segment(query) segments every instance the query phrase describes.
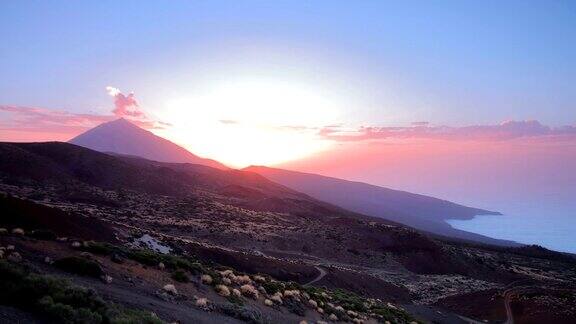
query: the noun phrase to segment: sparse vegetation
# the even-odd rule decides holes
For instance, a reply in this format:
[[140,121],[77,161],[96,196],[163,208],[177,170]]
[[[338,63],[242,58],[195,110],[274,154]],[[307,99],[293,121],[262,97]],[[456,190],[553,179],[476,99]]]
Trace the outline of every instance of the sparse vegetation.
[[56,240],[57,237],[55,233],[49,230],[33,230],[29,235],[30,237],[41,240],[52,240],[50,241]]
[[[296,314],[316,312],[315,316],[328,320],[333,313],[340,321],[377,320],[394,323],[409,323],[409,317],[401,308],[387,302],[433,304],[449,297],[463,298],[455,313],[469,306],[466,294],[499,287],[516,279],[529,279],[544,286],[552,282],[572,292],[555,296],[552,303],[547,291],[528,297],[563,307],[547,308],[556,313],[558,309],[574,310],[574,258],[539,247],[501,248],[432,239],[401,226],[354,220],[355,216],[320,205],[301,197],[283,198],[285,193],[266,192],[266,183],[253,182],[250,186],[265,185],[259,189],[271,199],[251,198],[246,188],[226,185],[234,176],[217,178],[219,184],[212,183],[208,173],[181,195],[170,194],[170,190],[152,191],[160,186],[170,189],[171,179],[134,165],[133,179],[117,178],[123,171],[106,176],[112,187],[102,187],[100,182],[82,178],[84,188],[76,191],[92,195],[85,203],[69,203],[74,184],[64,184],[55,176],[50,185],[21,181],[15,187],[0,179],[0,190],[20,198],[0,199],[3,208],[12,219],[1,224],[0,237],[5,248],[0,247],[0,256],[25,264],[42,262],[38,268],[51,270],[52,259],[71,253],[89,252],[93,255],[107,256],[121,267],[99,257],[113,282],[103,288],[111,290],[132,285],[134,291],[144,293],[138,305],[148,305],[149,298],[160,298],[166,302],[198,300],[202,309],[218,311],[218,303],[224,300],[247,307],[229,307],[236,318],[252,318],[242,313],[254,307],[281,317],[289,311]],[[123,240],[130,232],[135,240],[146,234],[159,238],[176,253],[169,255],[145,249],[92,241],[82,242],[86,238],[108,242]],[[62,300],[51,296],[33,301],[50,313],[64,313],[83,322],[100,321],[99,317],[91,313],[74,313],[77,306],[64,307]],[[329,274],[321,281],[331,286],[346,287],[352,291],[300,286],[287,280],[309,280],[318,274],[313,265],[319,265]],[[84,274],[92,272],[83,263],[91,260],[84,258],[80,261],[67,262],[66,271]],[[247,283],[261,296],[256,301],[238,290]],[[51,240],[53,236],[43,229],[50,218],[49,228],[60,236],[53,242],[34,242],[31,238]],[[203,273],[213,278],[209,286],[195,285]],[[112,209],[99,202],[95,198],[113,200],[118,208]],[[204,298],[191,298],[195,295],[205,296],[208,289],[221,293],[221,298],[210,290],[210,303]],[[184,252],[195,251],[202,256],[202,263]],[[385,301],[364,298],[363,294],[380,295]],[[217,188],[221,185],[233,188],[234,196]],[[209,263],[210,258],[236,269],[231,269]],[[90,172],[91,158],[80,168]],[[193,278],[194,284],[180,284],[185,278]],[[157,179],[145,187],[139,181]],[[6,284],[4,276],[0,276],[0,288]],[[13,228],[23,228],[22,232],[11,233]],[[221,283],[228,287],[229,297],[222,288]],[[272,301],[272,308],[259,307]],[[154,162],[150,169],[156,169],[160,162]],[[132,163],[123,161],[120,166],[126,167]],[[181,239],[192,241],[188,247]],[[201,311],[188,303],[192,311]],[[299,296],[289,291],[300,290]],[[97,312],[104,322],[107,317]],[[232,185],[245,183],[233,180]],[[171,169],[168,164],[159,169]],[[106,159],[99,167],[108,165]]]
[[98,278],[105,274],[100,265],[94,261],[85,258],[72,256],[74,257],[66,257],[55,261],[54,266],[68,272],[80,275],[89,276]]
[[81,249],[84,251],[100,255],[110,255],[114,253],[122,252],[122,249],[112,244],[102,242],[88,241],[81,246]]
[[258,299],[259,295],[259,293],[257,289],[253,286],[249,284],[245,284],[240,287],[240,290],[242,294],[248,297],[250,297],[254,299]]
[[383,319],[395,323],[409,323],[416,322],[409,314],[402,310],[397,308],[393,308],[383,305],[374,305],[370,310],[374,313],[378,315]]
[[[227,297],[227,299],[230,303],[240,305],[244,305],[244,301],[241,296],[241,294],[237,289],[233,289],[231,294]],[[238,291],[238,293],[235,293],[235,291]]]
[[100,255],[111,255],[115,254],[148,266],[156,266],[160,264],[169,269],[176,270],[185,270],[190,272],[193,274],[198,274],[205,271],[205,267],[199,262],[189,257],[162,254],[160,253],[145,249],[132,249],[107,243],[88,241],[81,245],[80,249],[84,251]]
[[96,324],[103,323],[131,324],[142,323],[150,324],[163,323],[160,319],[145,312],[127,309],[118,305],[105,302],[94,291],[72,285],[68,281],[48,276],[35,274],[22,267],[13,265],[0,260],[0,303],[12,306],[41,315],[56,322],[63,323],[92,323]]
[[262,285],[265,289],[267,293],[272,294],[274,294],[281,291],[284,288],[281,282],[269,280],[267,281],[262,283]]
[[248,309],[245,307],[235,304],[223,304],[218,306],[218,310],[227,315],[248,323],[259,324],[264,324],[271,323],[271,320],[263,315],[262,313],[254,309]]
[[358,315],[358,313],[373,313],[377,315],[382,322],[388,321],[392,323],[407,323],[416,322],[409,314],[402,309],[379,302],[365,298],[354,293],[343,289],[336,289],[331,291],[321,288],[309,286],[303,288],[311,298],[309,302],[310,306],[314,308],[321,303],[332,312],[339,315],[341,320],[351,316]]
[[303,303],[297,301],[293,299],[286,299],[283,304],[289,311],[295,314],[300,316],[304,316],[305,314],[306,308]]
[[184,283],[189,282],[190,279],[189,278],[186,272],[180,269],[178,269],[172,273],[171,278],[176,281],[179,282]]
[[365,312],[368,308],[365,302],[365,298],[363,298],[351,292],[341,289],[337,289],[332,292],[331,296],[334,303],[341,305],[344,309],[351,310],[361,312]]

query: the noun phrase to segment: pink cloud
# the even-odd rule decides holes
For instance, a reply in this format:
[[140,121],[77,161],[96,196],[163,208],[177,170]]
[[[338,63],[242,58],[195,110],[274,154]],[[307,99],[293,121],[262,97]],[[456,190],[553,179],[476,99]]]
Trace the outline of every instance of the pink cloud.
[[411,138],[434,139],[457,140],[506,140],[525,137],[576,135],[576,126],[551,127],[546,126],[535,120],[528,120],[526,121],[508,121],[495,125],[479,125],[459,127],[441,126],[431,126],[425,122],[419,122],[407,127],[367,127],[363,126],[356,129],[347,129],[340,126],[324,127],[319,131],[319,135],[324,138],[342,142],[353,141],[360,141],[380,139],[404,139]]
[[85,131],[98,125],[118,118],[127,118],[136,125],[148,129],[161,129],[172,125],[168,123],[149,119],[140,109],[133,93],[126,95],[122,94],[118,89],[111,87],[105,88],[110,95],[114,97],[114,108],[110,114],[97,114],[75,113],[62,110],[8,105],[0,105],[0,140],[9,141],[45,141],[50,140],[65,141]]
[[116,116],[121,117],[125,117],[146,118],[145,114],[140,109],[138,102],[136,101],[134,93],[132,93],[125,95],[117,88],[109,86],[105,88],[109,94],[114,97],[114,101],[115,107],[112,111]]
[[0,110],[0,126],[2,133],[1,140],[15,141],[44,140],[66,140],[90,128],[102,123],[115,119],[113,116],[90,114],[79,114],[63,111],[43,108],[1,105]]

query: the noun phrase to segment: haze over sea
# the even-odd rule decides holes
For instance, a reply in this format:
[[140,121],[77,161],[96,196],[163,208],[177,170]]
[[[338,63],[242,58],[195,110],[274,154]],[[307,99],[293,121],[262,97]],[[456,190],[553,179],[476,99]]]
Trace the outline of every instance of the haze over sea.
[[506,239],[528,244],[537,244],[553,250],[576,253],[576,203],[557,203],[537,201],[512,202],[506,205],[495,206],[491,209],[500,211],[503,215],[490,216],[477,216],[470,220],[448,220],[453,227],[499,239]]

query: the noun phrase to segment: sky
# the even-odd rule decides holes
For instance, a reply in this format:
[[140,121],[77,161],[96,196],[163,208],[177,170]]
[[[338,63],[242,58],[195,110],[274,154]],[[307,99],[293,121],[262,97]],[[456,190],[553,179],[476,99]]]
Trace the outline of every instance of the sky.
[[237,168],[251,164],[276,164],[304,159],[322,152],[333,152],[350,135],[376,140],[390,139],[385,131],[419,133],[418,137],[435,137],[446,128],[452,137],[474,140],[480,136],[500,139],[500,127],[515,127],[513,137],[572,133],[576,120],[576,5],[570,1],[187,1],[3,1],[0,7],[0,140],[24,141],[66,140],[99,123],[124,116],[204,157],[214,158]]
[[267,165],[327,175],[435,196],[476,207],[504,212],[506,218],[491,218],[460,225],[487,235],[576,252],[573,229],[576,225],[576,51],[576,2],[563,0],[510,1],[335,1],[215,1],[21,1],[0,1],[0,141],[66,141],[99,124],[123,117],[198,154],[238,168],[250,165]]

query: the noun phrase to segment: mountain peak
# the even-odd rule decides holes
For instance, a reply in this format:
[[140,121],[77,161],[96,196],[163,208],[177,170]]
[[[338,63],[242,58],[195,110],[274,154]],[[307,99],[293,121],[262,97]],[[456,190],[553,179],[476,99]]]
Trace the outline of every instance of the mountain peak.
[[117,119],[106,123],[107,124],[120,124],[131,125],[135,126],[134,124],[125,118],[123,117],[121,117]]
[[89,148],[97,151],[138,156],[143,158],[161,162],[186,163],[199,164],[222,169],[228,169],[227,167],[216,161],[199,157],[190,152],[184,148],[168,140],[158,136],[147,130],[141,128],[132,122],[124,118],[120,118],[115,120],[103,123],[85,132],[70,140],[69,143]]
[[122,117],[111,121],[105,122],[99,125],[92,129],[106,127],[109,127],[127,128],[131,128],[133,129],[137,128],[143,131],[146,131],[127,119]]

